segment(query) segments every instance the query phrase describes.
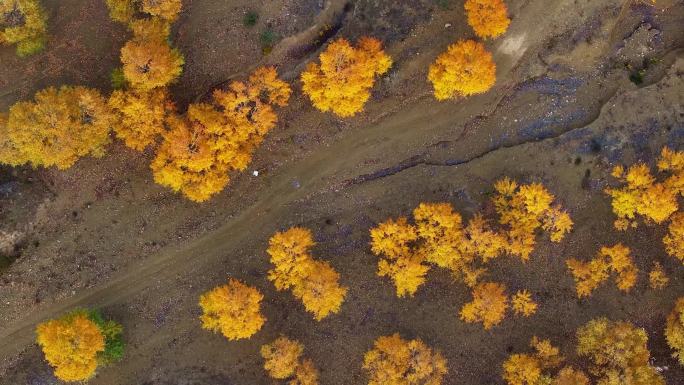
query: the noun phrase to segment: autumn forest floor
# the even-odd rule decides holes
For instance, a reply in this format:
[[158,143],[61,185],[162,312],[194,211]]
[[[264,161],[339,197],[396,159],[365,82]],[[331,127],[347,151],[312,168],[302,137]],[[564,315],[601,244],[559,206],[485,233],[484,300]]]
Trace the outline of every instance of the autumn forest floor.
[[[603,193],[615,163],[653,162],[664,145],[684,150],[684,2],[661,0],[656,8],[614,0],[507,0],[512,23],[506,35],[486,43],[497,64],[497,85],[485,95],[439,103],[432,98],[426,78],[428,64],[454,40],[474,37],[464,18],[461,0],[330,0],[188,0],[171,38],[187,59],[184,74],[172,90],[179,108],[206,96],[208,91],[260,64],[274,64],[295,89],[295,98],[279,114],[280,122],[258,151],[247,172],[234,175],[230,187],[205,204],[195,204],[153,183],[149,169],[150,153],[138,154],[115,142],[103,159],[83,159],[66,172],[0,168],[0,385],[57,385],[33,340],[35,324],[77,306],[96,306],[124,325],[128,346],[123,362],[100,370],[90,385],[161,385],[270,384],[257,349],[282,333],[301,341],[321,372],[321,385],[366,384],[360,362],[376,337],[398,332],[407,337],[418,337],[443,353],[450,366],[445,385],[503,384],[499,367],[511,351],[522,352],[533,335],[551,339],[573,363],[582,364],[573,352],[575,328],[598,316],[631,321],[647,330],[654,365],[661,367],[669,385],[684,384],[684,369],[671,356],[663,335],[665,318],[684,289],[684,266],[663,251],[663,226],[644,226],[625,232],[614,231],[609,198]],[[487,206],[493,183],[502,176],[543,183],[570,212],[576,229],[559,245],[542,240],[526,265],[514,258],[499,258],[490,271],[491,280],[505,283],[511,292],[527,287],[539,301],[539,313],[527,319],[510,316],[491,331],[458,320],[458,311],[470,295],[466,287],[435,268],[414,298],[398,299],[390,281],[376,276],[377,258],[370,253],[368,229],[386,218],[407,215],[420,201],[450,202],[467,217]],[[50,40],[46,51],[27,59],[17,58],[12,48],[0,48],[0,110],[48,85],[83,84],[109,92],[109,72],[118,65],[118,49],[128,37],[124,28],[110,21],[102,0],[42,0],[49,12]],[[363,114],[344,120],[316,111],[302,95],[297,76],[328,38],[380,37],[396,62],[389,74],[379,80]],[[270,235],[294,225],[310,227],[316,237],[315,257],[331,262],[350,291],[340,312],[317,323],[288,292],[277,292],[265,276],[270,266],[265,250]],[[265,327],[251,339],[235,342],[199,329],[199,294],[226,281],[227,276],[240,279],[264,292]],[[592,257],[600,246],[621,242],[630,247],[643,274],[631,294],[620,293],[612,284],[602,286],[590,298],[578,300],[564,260]],[[670,274],[671,284],[662,291],[649,290],[645,276],[655,260]],[[267,30],[280,39],[269,55],[263,56],[260,35]],[[248,10],[261,15],[255,27],[244,27],[242,20]],[[634,84],[629,77],[646,65],[642,83]]]

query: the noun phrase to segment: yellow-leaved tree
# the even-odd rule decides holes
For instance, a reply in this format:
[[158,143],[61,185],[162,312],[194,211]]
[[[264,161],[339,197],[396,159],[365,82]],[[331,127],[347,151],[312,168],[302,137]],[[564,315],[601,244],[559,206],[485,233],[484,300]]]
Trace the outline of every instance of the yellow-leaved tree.
[[[549,340],[542,340],[534,336],[529,345],[536,351],[532,353],[513,354],[503,363],[503,377],[508,385],[532,385],[551,384],[554,378],[546,371],[559,367],[564,359],[560,354],[559,349],[553,346]],[[562,376],[567,377],[569,372],[584,374],[569,367],[565,367],[561,372],[565,371]]]
[[512,307],[515,313],[528,317],[536,313],[538,306],[536,302],[532,298],[531,293],[527,290],[522,290],[517,292],[511,297],[511,301]]
[[652,269],[649,273],[649,286],[653,289],[661,289],[667,286],[669,282],[669,278],[666,273],[661,264],[657,262],[655,262]]
[[223,189],[229,182],[229,171],[243,171],[251,161],[252,155],[264,139],[265,135],[277,124],[277,117],[272,106],[285,106],[291,94],[291,90],[288,84],[278,78],[274,67],[260,67],[252,74],[247,83],[235,81],[231,83],[227,90],[214,90],[212,103],[192,103],[184,116],[171,114],[166,121],[168,128],[162,135],[162,142],[151,165],[155,181],[159,184],[180,192],[189,199],[198,202],[205,201]]
[[311,360],[301,358],[304,351],[304,346],[296,340],[292,340],[284,336],[281,336],[269,344],[263,345],[260,350],[261,354],[265,361],[264,368],[268,373],[271,378],[282,380],[289,380],[288,385],[318,385],[318,371]]
[[134,37],[121,48],[121,58],[123,74],[127,82],[134,88],[146,91],[167,85],[179,77],[182,72],[184,61],[182,54],[176,49],[171,47],[168,40],[170,29],[168,21],[158,18],[151,18],[132,21],[130,25]]
[[463,306],[460,312],[460,318],[467,323],[482,322],[486,330],[498,324],[504,319],[506,311],[509,306],[505,286],[498,283],[486,282],[481,283],[474,287],[472,292],[473,300]]
[[437,100],[444,100],[453,98],[457,96],[468,96],[483,93],[490,89],[496,82],[496,66],[491,55],[486,49],[483,44],[472,40],[461,40],[449,46],[446,52],[439,55],[434,63],[430,65],[428,77],[434,88],[434,95]]
[[668,345],[675,351],[672,356],[677,357],[681,365],[684,365],[684,297],[682,297],[677,300],[674,308],[667,318],[665,331],[665,335]]
[[519,257],[524,261],[528,260],[536,244],[536,235],[540,229],[548,232],[552,242],[559,242],[572,230],[573,222],[568,213],[557,204],[553,204],[555,198],[541,183],[520,184],[506,177],[494,183],[496,192],[492,200],[499,218],[498,222],[504,227],[507,240],[505,248],[508,253]]
[[559,243],[572,228],[573,223],[568,214],[557,205],[552,205],[555,198],[540,184],[519,185],[506,177],[495,184],[497,192],[494,198],[500,229],[493,229],[481,214],[476,214],[464,225],[461,215],[448,203],[421,203],[413,212],[414,224],[410,224],[405,217],[385,221],[370,230],[372,252],[381,257],[378,263],[378,276],[389,276],[394,282],[398,297],[412,296],[425,281],[425,276],[432,265],[449,269],[453,276],[473,288],[486,272],[486,266],[489,261],[505,253],[516,255],[527,261],[534,248],[536,235],[540,229],[549,232],[551,241]]
[[507,13],[507,7],[503,0],[466,0],[464,7],[466,12],[468,24],[472,27],[478,37],[483,38],[495,38],[505,33],[510,23]]
[[199,304],[203,313],[200,318],[203,328],[215,332],[219,332],[230,340],[248,338],[260,330],[267,319],[262,315],[260,306],[263,296],[257,289],[246,285],[234,279],[230,279],[226,285],[217,287],[205,293],[200,297]]
[[620,165],[613,168],[612,175],[621,183],[620,187],[606,189],[605,191],[612,199],[612,209],[618,218],[614,224],[616,229],[625,230],[630,227],[638,226],[637,216],[641,216],[646,222],[659,224],[668,220],[680,208],[676,198],[684,193],[684,152],[676,152],[664,147],[657,164],[660,180],[653,176],[648,166],[643,163],[634,164],[627,169]]
[[37,342],[41,347],[47,361],[54,369],[55,376],[61,380],[70,382],[75,381],[84,381],[93,377],[98,366],[112,363],[119,360],[123,356],[124,345],[121,337],[123,329],[120,324],[113,321],[105,321],[100,312],[96,310],[83,310],[79,309],[66,314],[60,318],[43,322],[36,327]]
[[668,232],[663,239],[666,251],[669,255],[675,257],[684,263],[684,213],[678,212],[671,217],[671,221],[668,227]]
[[279,232],[270,238],[267,252],[274,267],[269,272],[268,279],[272,281],[278,290],[284,290],[291,289],[295,297],[302,301],[307,311],[311,312],[316,320],[320,320],[332,313],[337,313],[346,296],[347,288],[339,285],[339,275],[327,262],[317,261],[310,254],[309,250],[314,244],[313,237],[310,230],[298,227],[294,227],[284,232]]
[[42,50],[46,44],[47,24],[47,15],[45,11],[38,0],[4,0],[0,2],[0,45],[11,45],[16,44],[16,53],[20,56],[27,56],[38,52]]
[[425,274],[430,270],[430,263],[449,270],[455,277],[473,288],[485,270],[485,264],[490,260],[500,255],[504,249],[506,238],[492,230],[482,216],[476,215],[468,222],[467,226],[463,226],[461,214],[453,211],[453,207],[448,203],[421,203],[413,212],[415,225],[409,224],[406,218],[391,219],[370,230],[372,252],[381,257],[378,266],[378,276],[389,276],[394,282],[398,296],[413,295],[425,281]]
[[153,16],[158,17],[170,21],[174,21],[177,17],[181,10],[182,4],[182,0],[141,0],[141,7],[142,11]]
[[352,46],[350,42],[343,38],[333,41],[319,57],[321,64],[310,62],[301,77],[304,92],[310,99],[316,108],[324,112],[331,111],[342,118],[352,116],[362,110],[370,95],[370,90],[374,85],[376,77],[386,73],[392,65],[392,60],[384,51],[379,40],[369,37],[363,37],[358,40],[357,47]]
[[418,339],[404,341],[398,333],[390,336],[379,337],[374,343],[374,348],[365,353],[363,367],[368,373],[368,385],[440,385],[448,370],[446,361],[439,351],[435,351]]
[[109,134],[112,124],[112,114],[105,100],[97,90],[76,86],[63,86],[58,89],[52,87],[36,92],[33,101],[19,101],[10,108],[4,127],[0,123],[0,131],[7,135],[0,136],[0,162],[14,166],[29,163],[35,167],[46,167],[55,166],[60,169],[68,169],[81,157],[89,155],[98,157],[104,155],[105,147],[109,142]]
[[590,359],[592,363],[591,373],[600,378],[597,384],[665,385],[664,377],[650,364],[650,353],[647,346],[648,338],[646,331],[642,328],[638,328],[628,322],[615,322],[602,317],[591,321],[577,330],[578,343],[577,348],[577,353]]
[[530,345],[535,351],[532,353],[512,354],[503,364],[503,377],[508,385],[589,385],[590,381],[588,377],[582,370],[576,369],[571,366],[564,366],[554,375],[551,373],[561,366],[564,360],[558,348],[553,346],[549,340],[542,340],[536,337],[532,338]]
[[182,0],[105,0],[109,9],[111,18],[116,21],[126,24],[130,23],[136,19],[136,16],[151,16],[161,18],[171,22],[177,18],[182,6]]
[[630,249],[620,243],[610,247],[602,247],[594,258],[588,262],[584,262],[574,259],[569,259],[566,263],[576,283],[576,290],[578,297],[588,296],[603,282],[609,278],[611,272],[616,274],[615,279],[618,289],[625,292],[629,292],[636,283],[639,270],[634,263],[630,255]]
[[118,138],[122,140],[127,147],[140,151],[149,146],[154,145],[165,129],[164,123],[168,115],[174,112],[175,108],[173,103],[168,96],[168,91],[164,88],[158,88],[148,91],[132,90],[115,90],[110,96],[108,103],[115,117],[115,122],[113,128]]

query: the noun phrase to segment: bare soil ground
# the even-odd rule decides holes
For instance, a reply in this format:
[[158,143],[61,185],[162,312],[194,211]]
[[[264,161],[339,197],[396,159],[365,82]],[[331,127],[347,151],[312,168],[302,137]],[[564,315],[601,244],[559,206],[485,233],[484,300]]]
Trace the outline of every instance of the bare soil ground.
[[[83,159],[68,171],[2,169],[0,184],[0,242],[11,242],[0,277],[0,385],[57,384],[33,340],[35,324],[77,306],[96,306],[125,325],[128,348],[123,362],[100,370],[90,383],[106,385],[162,385],[269,384],[257,349],[282,333],[301,340],[321,372],[321,385],[364,384],[361,359],[376,337],[398,331],[406,337],[418,337],[443,352],[449,363],[448,385],[503,384],[498,368],[511,351],[523,351],[532,335],[551,338],[574,364],[582,365],[573,352],[575,328],[598,315],[628,321],[648,329],[654,364],[663,368],[668,385],[684,384],[684,371],[670,355],[663,336],[664,321],[677,297],[684,295],[683,265],[662,250],[663,227],[649,226],[622,233],[613,230],[609,199],[603,193],[612,165],[640,160],[652,164],[663,145],[684,150],[684,2],[661,0],[656,8],[614,0],[508,0],[512,23],[507,35],[487,43],[497,62],[497,86],[485,95],[442,103],[435,102],[425,79],[429,63],[453,41],[474,36],[465,22],[461,0],[360,0],[351,2],[302,0],[253,1],[187,0],[173,39],[186,56],[186,71],[173,90],[180,106],[204,96],[208,90],[262,63],[278,64],[280,72],[294,83],[295,98],[280,114],[280,126],[269,136],[246,173],[235,175],[230,187],[206,204],[194,204],[153,183],[148,166],[151,154],[137,154],[115,143],[103,159]],[[493,182],[503,176],[544,183],[570,211],[577,228],[561,245],[541,241],[529,263],[503,258],[491,269],[491,279],[505,283],[511,291],[528,287],[541,304],[538,314],[526,320],[510,317],[490,331],[458,321],[457,311],[469,297],[467,289],[436,268],[413,299],[397,299],[390,282],[375,275],[377,259],[368,250],[368,229],[384,219],[408,214],[421,201],[450,201],[466,217],[486,206]],[[10,47],[0,50],[0,109],[45,86],[76,82],[108,90],[108,74],[117,64],[118,49],[127,37],[124,28],[109,21],[102,0],[43,1],[49,10],[51,39],[47,51],[29,59],[17,59]],[[354,38],[366,34],[382,37],[396,62],[390,73],[379,81],[363,114],[343,121],[314,110],[300,92],[297,74],[329,39],[339,36]],[[350,291],[340,313],[317,323],[288,292],[276,292],[265,276],[270,267],[265,250],[269,236],[292,225],[310,226],[317,240],[316,256],[331,262]],[[565,258],[590,258],[600,246],[618,242],[631,246],[644,273],[658,260],[673,279],[667,289],[657,292],[647,288],[645,276],[628,296],[607,284],[588,299],[577,300]],[[259,288],[265,295],[266,326],[250,340],[233,342],[199,329],[197,299],[201,292],[223,283],[230,276]],[[263,56],[259,35],[269,29],[282,37],[270,55]],[[246,28],[241,22],[248,10],[260,14],[256,27]],[[635,85],[628,77],[648,63],[643,83]]]

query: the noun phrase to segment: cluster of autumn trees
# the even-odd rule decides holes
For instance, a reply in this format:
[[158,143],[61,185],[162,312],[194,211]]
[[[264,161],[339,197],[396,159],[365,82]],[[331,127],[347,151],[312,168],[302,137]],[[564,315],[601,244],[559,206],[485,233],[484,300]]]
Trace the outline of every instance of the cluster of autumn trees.
[[[290,86],[278,78],[274,67],[256,69],[246,82],[234,81],[225,89],[216,89],[210,102],[190,104],[184,113],[178,112],[167,89],[183,72],[184,56],[170,43],[170,29],[182,8],[181,0],[106,0],[112,19],[129,27],[131,37],[121,49],[121,65],[112,74],[113,83],[119,88],[107,98],[95,90],[77,86],[50,87],[37,93],[32,101],[19,102],[12,107],[7,115],[0,116],[0,162],[14,166],[28,163],[35,167],[69,168],[82,156],[102,156],[111,131],[127,146],[140,152],[150,147],[155,154],[150,166],[155,182],[182,194],[190,200],[202,203],[229,184],[231,171],[244,171],[266,134],[278,123],[274,108],[286,106],[291,93]],[[301,75],[302,90],[318,110],[331,112],[341,117],[350,117],[361,111],[368,100],[376,79],[390,69],[393,60],[385,52],[380,41],[371,37],[361,37],[355,45],[343,38],[332,41],[320,55],[319,62],[310,62]],[[481,43],[469,40],[453,44],[430,68],[428,77],[434,87],[435,97],[440,100],[460,95],[466,96],[487,91],[495,83],[495,63]],[[25,52],[44,40],[45,24],[44,13],[35,0],[13,0],[0,4],[0,13],[8,26],[0,35],[0,41],[14,42],[23,35],[19,48]],[[465,5],[469,23],[481,38],[494,38],[504,33],[510,23],[503,0],[468,0]],[[15,19],[22,19],[20,25],[13,25]]]
[[[684,193],[684,152],[674,151],[666,147],[662,149],[657,165],[658,172],[655,176],[645,163],[637,163],[626,169],[620,165],[612,169],[612,176],[618,180],[619,185],[605,189],[606,194],[611,197],[613,211],[617,217],[613,226],[620,231],[638,227],[641,220],[648,225],[657,225],[669,222],[667,234],[663,237],[663,243],[666,253],[684,262],[684,215],[679,208],[679,199]],[[637,282],[639,270],[633,260],[628,247],[620,243],[610,247],[603,246],[594,258],[585,262],[569,258],[567,265],[576,282],[576,290],[579,297],[588,296],[613,274],[617,286],[621,291],[628,292]],[[669,280],[661,264],[655,261],[648,276],[650,288],[657,289],[665,287]]]
[[680,211],[679,198],[684,195],[684,152],[672,150],[666,147],[662,151],[657,163],[657,171],[655,175],[645,163],[637,163],[626,169],[622,166],[616,166],[611,174],[621,183],[618,187],[609,188],[605,191],[612,199],[612,205],[613,211],[618,218],[615,222],[615,228],[619,230],[625,230],[638,227],[640,219],[647,224],[664,224],[669,222],[668,233],[663,239],[666,251],[670,255],[677,258],[684,263],[684,212]]
[[[412,296],[425,281],[425,274],[434,266],[449,270],[454,277],[472,289],[472,301],[464,304],[460,312],[461,319],[467,322],[481,322],[486,330],[500,323],[509,308],[525,317],[534,314],[538,306],[528,290],[520,290],[509,297],[503,284],[484,280],[489,262],[507,255],[528,261],[534,250],[539,232],[547,232],[551,242],[560,242],[573,227],[571,218],[555,201],[555,197],[539,183],[520,184],[508,177],[495,182],[491,199],[497,218],[488,221],[482,213],[476,214],[464,225],[462,216],[448,203],[421,203],[413,212],[413,224],[405,217],[387,220],[370,230],[372,253],[379,256],[378,275],[391,277],[398,296]],[[650,363],[646,332],[626,322],[614,322],[600,317],[577,330],[577,355],[588,359],[592,364],[588,371],[564,364],[564,359],[550,341],[533,338],[531,344],[535,353],[512,354],[503,366],[503,376],[509,385],[590,385],[594,379],[601,385],[664,385],[664,380]],[[93,376],[98,366],[115,361],[122,356],[121,326],[111,321],[106,322],[98,312],[77,310],[63,317],[38,325],[37,340],[57,377],[66,381],[85,380]],[[347,293],[347,288],[340,285],[340,276],[329,263],[314,259],[311,252],[315,244],[312,232],[307,228],[294,227],[271,236],[267,251],[273,267],[267,274],[277,290],[290,290],[317,321],[339,311]],[[363,368],[367,372],[370,385],[440,384],[447,371],[446,359],[418,339],[408,341],[396,334],[378,338],[364,357]],[[201,295],[198,303],[202,311],[200,319],[203,328],[221,334],[229,340],[250,338],[262,328],[266,321],[261,308],[264,297],[259,290],[234,279]],[[569,258],[567,265],[575,280],[578,297],[588,296],[612,275],[619,289],[628,292],[635,284],[639,272],[627,247],[619,243],[610,247],[602,247],[594,258],[585,262]],[[261,348],[265,371],[274,379],[286,381],[291,385],[318,385],[319,372],[312,360],[303,357],[304,346],[297,341],[282,336]],[[684,298],[680,298],[667,319],[665,336],[676,357],[684,362]],[[660,164],[668,170],[676,168],[684,158],[681,153],[664,150]],[[665,286],[668,279],[660,265],[656,264],[648,277],[653,288]],[[629,172],[625,178],[630,184],[644,176]],[[668,179],[667,186],[675,185],[674,179]]]
[[591,363],[587,372],[564,363],[565,359],[560,353],[559,349],[553,346],[549,340],[541,340],[534,336],[531,342],[534,353],[513,354],[503,363],[503,377],[508,385],[591,385],[591,377],[595,378],[598,385],[665,385],[664,379],[657,369],[650,363],[650,353],[647,346],[648,336],[644,329],[636,327],[628,322],[615,322],[602,317],[588,322],[577,330],[576,337],[577,341],[576,354]]
[[4,0],[0,2],[0,45],[16,45],[16,53],[20,56],[27,56],[39,52],[45,47],[47,30],[47,15],[45,11],[38,0]]
[[[432,266],[448,269],[456,279],[465,283],[473,292],[473,300],[463,306],[460,315],[465,322],[482,322],[486,330],[502,321],[510,305],[505,285],[484,280],[488,262],[504,255],[515,256],[526,262],[534,249],[538,231],[547,231],[552,242],[560,242],[572,228],[573,223],[567,212],[554,202],[554,196],[540,183],[520,184],[506,177],[495,183],[495,195],[491,198],[497,214],[496,223],[491,224],[481,213],[476,214],[464,225],[462,217],[449,203],[421,203],[413,212],[414,224],[410,224],[407,218],[389,219],[370,230],[372,252],[380,257],[377,275],[391,278],[396,288],[397,297],[412,296],[425,281],[425,276]],[[511,299],[513,310],[518,314],[528,316],[536,312],[537,306],[528,290],[520,290]]]
[[[267,133],[278,123],[275,107],[286,107],[292,92],[273,67],[259,67],[244,81],[233,81],[227,88],[214,90],[210,101],[192,104],[181,114],[170,98],[168,86],[181,75],[185,59],[170,43],[170,29],[181,9],[181,0],[107,0],[112,19],[127,25],[132,37],[121,49],[121,67],[113,74],[120,88],[107,97],[96,90],[78,86],[51,87],[38,92],[31,101],[18,102],[0,117],[0,163],[69,169],[81,156],[103,156],[112,131],[127,146],[138,151],[153,149],[152,173],[156,182],[201,203],[227,186],[231,172],[244,170]],[[371,252],[379,257],[377,275],[392,279],[399,297],[415,295],[432,267],[444,268],[472,291],[472,300],[461,307],[460,318],[467,323],[480,322],[486,330],[500,323],[509,309],[522,316],[532,316],[539,307],[528,290],[522,289],[509,296],[505,284],[485,280],[490,262],[508,255],[528,262],[543,231],[552,242],[560,242],[574,226],[569,214],[555,203],[555,197],[540,183],[520,184],[506,177],[496,182],[491,200],[496,218],[477,213],[466,222],[450,203],[422,203],[413,210],[411,223],[407,217],[386,220],[370,230]],[[549,340],[531,339],[533,353],[513,354],[503,365],[503,377],[509,385],[589,385],[594,378],[601,385],[663,385],[663,378],[650,363],[646,332],[627,322],[614,322],[600,317],[577,330],[577,354],[592,363],[587,371],[569,365]],[[684,194],[684,153],[664,148],[654,173],[644,164],[615,168],[612,173],[621,185],[605,190],[612,200],[618,230],[637,227],[639,223],[669,223],[663,242],[668,254],[684,261],[684,214],[679,209],[679,196]],[[301,75],[302,88],[316,109],[350,118],[362,110],[378,77],[388,72],[393,62],[378,39],[362,36],[355,45],[344,39],[333,41]],[[96,311],[77,310],[37,326],[37,341],[57,377],[65,381],[83,381],[93,377],[98,367],[119,360],[123,354],[122,327]],[[340,284],[340,274],[327,262],[313,258],[314,236],[309,229],[294,227],[271,236],[267,252],[273,265],[267,276],[277,290],[290,290],[318,322],[339,311],[349,289]],[[448,371],[445,357],[419,339],[407,340],[397,334],[379,337],[362,361],[370,385],[439,385]],[[264,297],[258,289],[233,279],[199,296],[201,326],[230,340],[248,339],[260,330],[267,321],[260,307]],[[496,65],[482,43],[470,39],[452,44],[430,67],[428,76],[438,100],[487,92],[496,82]],[[588,262],[570,258],[566,264],[575,281],[577,296],[586,297],[612,276],[619,290],[627,292],[636,284],[639,271],[628,248],[620,243],[603,247]],[[35,0],[13,0],[0,3],[0,43],[16,43],[19,54],[35,52],[44,44],[45,14]],[[260,349],[266,373],[291,385],[318,385],[319,371],[312,360],[304,357],[304,345],[283,335]],[[503,0],[466,0],[465,7],[468,23],[481,39],[495,38],[505,33],[510,23]],[[679,299],[667,320],[665,336],[676,357],[684,364],[684,298]],[[652,288],[664,287],[670,280],[657,262],[648,276]]]
[[307,311],[311,312],[316,320],[320,320],[332,313],[337,313],[346,296],[347,288],[339,285],[339,275],[327,262],[316,260],[310,255],[310,249],[314,244],[312,233],[306,228],[294,227],[284,232],[278,232],[270,239],[267,251],[274,266],[268,273],[268,279],[273,282],[277,290],[291,290],[295,297],[302,301]]

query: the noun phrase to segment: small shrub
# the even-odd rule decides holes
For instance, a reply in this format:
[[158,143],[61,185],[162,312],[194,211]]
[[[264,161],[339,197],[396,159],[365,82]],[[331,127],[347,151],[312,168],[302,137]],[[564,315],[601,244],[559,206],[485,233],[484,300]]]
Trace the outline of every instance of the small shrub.
[[117,67],[112,70],[110,74],[110,81],[111,85],[114,90],[118,90],[126,88],[129,85],[124,74],[122,67]]
[[247,27],[251,27],[255,26],[259,18],[259,14],[253,11],[248,11],[245,15],[243,19],[243,25]]
[[259,36],[259,40],[262,48],[262,52],[265,54],[269,54],[271,52],[279,37],[276,32],[270,29],[268,29],[263,31]]

